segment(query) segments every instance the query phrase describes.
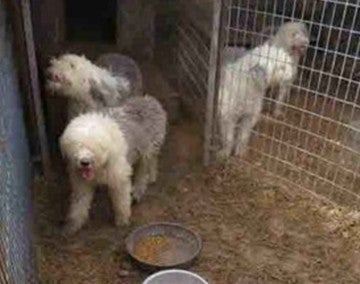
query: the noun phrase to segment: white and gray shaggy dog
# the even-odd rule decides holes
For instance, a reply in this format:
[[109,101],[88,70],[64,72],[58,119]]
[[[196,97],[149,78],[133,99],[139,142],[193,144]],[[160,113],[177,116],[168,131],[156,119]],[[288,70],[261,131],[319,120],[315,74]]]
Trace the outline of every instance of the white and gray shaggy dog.
[[146,95],[141,97],[133,97],[126,100],[122,106],[80,115],[72,120],[66,128],[60,139],[61,152],[68,162],[69,177],[72,189],[69,212],[64,230],[65,235],[72,234],[81,228],[88,218],[88,213],[94,194],[96,185],[106,185],[112,202],[116,225],[128,224],[131,213],[132,194],[137,201],[141,198],[149,183],[155,182],[157,178],[157,171],[158,157],[166,135],[167,116],[159,102],[153,97]]
[[280,114],[281,110],[281,104],[284,99],[288,89],[296,78],[299,59],[304,54],[309,43],[309,36],[307,28],[304,24],[296,22],[289,22],[282,25],[279,29],[276,34],[263,44],[255,48],[244,53],[240,56],[235,55],[236,59],[232,61],[226,60],[223,65],[222,69],[219,96],[218,112],[221,143],[221,148],[218,154],[220,158],[226,158],[232,155],[236,155],[241,156],[245,152],[252,129],[258,121],[262,109],[263,99],[268,88],[276,85],[280,85],[280,89],[277,104],[275,110],[275,115]]
[[142,95],[143,89],[143,81],[141,72],[135,61],[128,57],[120,54],[112,53],[108,53],[100,56],[94,64],[84,56],[80,56],[75,54],[66,54],[62,55],[58,58],[54,58],[50,61],[50,65],[46,71],[47,79],[47,89],[51,92],[69,98],[68,117],[73,118],[79,114],[105,107],[115,107],[120,105],[127,97],[138,95]]

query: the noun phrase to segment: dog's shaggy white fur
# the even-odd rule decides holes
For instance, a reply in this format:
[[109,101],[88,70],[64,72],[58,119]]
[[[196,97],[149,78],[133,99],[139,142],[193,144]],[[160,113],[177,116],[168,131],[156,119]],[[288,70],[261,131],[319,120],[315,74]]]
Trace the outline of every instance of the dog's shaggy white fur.
[[79,114],[104,107],[112,107],[121,105],[122,101],[130,96],[142,94],[142,76],[140,70],[134,60],[124,55],[109,53],[99,57],[95,64],[83,56],[79,56],[74,54],[65,54],[57,58],[52,59],[47,70],[47,89],[52,92],[66,97],[70,99],[69,103],[68,114],[69,118],[73,118]]
[[246,53],[246,48],[242,47],[227,46],[223,49],[222,54],[222,61],[224,64],[228,63],[232,63],[239,58],[244,56]]
[[68,168],[70,181],[72,188],[71,202],[65,230],[66,234],[74,233],[87,221],[90,204],[94,194],[94,190],[97,185],[107,185],[114,210],[116,225],[128,224],[131,213],[131,193],[137,201],[142,197],[149,183],[157,181],[157,164],[158,156],[165,138],[167,121],[165,111],[155,98],[148,96],[138,96],[126,100],[121,107],[110,108],[81,115],[73,119],[68,125],[60,139],[60,145],[63,156],[68,160]]
[[287,90],[296,77],[299,58],[304,54],[309,43],[309,36],[305,24],[292,22],[283,24],[274,36],[263,44],[245,53],[232,62],[225,61],[222,70],[219,97],[219,105],[218,109],[221,144],[222,148],[220,151],[221,157],[228,157],[232,154],[241,156],[244,152],[250,136],[251,131],[259,118],[262,107],[263,98],[267,88],[276,85],[280,85],[280,90],[277,105],[275,109],[275,115],[280,114],[281,110],[280,106],[285,97]]

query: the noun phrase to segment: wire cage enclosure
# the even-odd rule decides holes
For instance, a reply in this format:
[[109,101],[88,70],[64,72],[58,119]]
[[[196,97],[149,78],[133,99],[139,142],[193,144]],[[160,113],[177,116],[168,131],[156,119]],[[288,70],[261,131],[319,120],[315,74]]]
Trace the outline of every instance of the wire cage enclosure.
[[[205,158],[213,158],[218,148],[217,109],[220,100],[218,92],[221,79],[221,70],[226,62],[235,60],[243,55],[241,50],[249,50],[264,43],[273,36],[283,23],[297,21],[306,24],[310,35],[310,43],[305,54],[298,63],[296,79],[292,84],[282,105],[283,115],[279,117],[274,116],[271,112],[277,99],[278,88],[269,89],[263,100],[263,107],[261,118],[253,129],[247,151],[243,159],[249,166],[259,168],[280,178],[286,185],[299,187],[318,197],[359,208],[360,172],[360,65],[359,59],[360,39],[360,4],[355,0],[319,0],[315,1],[299,0],[276,0],[254,1],[246,0],[202,1],[193,0],[182,9],[184,15],[180,16],[178,53],[180,86],[186,89],[187,98],[192,102],[201,101],[201,107],[195,107],[204,111],[201,117],[205,123]],[[234,80],[242,74],[233,74]],[[228,50],[232,50],[230,58]]]
[[[206,115],[206,108],[205,108],[208,92],[208,78],[210,67],[210,61],[211,39],[209,35],[199,28],[198,21],[202,21],[198,18],[203,18],[205,23],[211,21],[211,12],[203,10],[197,1],[179,1],[179,10],[177,30],[177,62],[178,68],[177,83],[182,94],[186,94],[184,97],[184,102],[190,104],[192,109],[196,109],[195,116],[204,123]],[[207,2],[211,6],[212,2]]]

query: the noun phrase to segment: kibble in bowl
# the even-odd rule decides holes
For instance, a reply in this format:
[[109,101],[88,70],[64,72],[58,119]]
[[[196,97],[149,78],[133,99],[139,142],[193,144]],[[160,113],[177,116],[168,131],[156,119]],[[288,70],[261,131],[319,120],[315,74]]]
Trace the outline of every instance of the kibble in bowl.
[[154,224],[148,225],[139,228],[130,234],[126,240],[126,249],[129,254],[141,267],[149,270],[153,270],[169,268],[184,268],[190,266],[200,253],[202,245],[200,237],[195,233],[188,229],[180,225],[172,223],[158,223]]

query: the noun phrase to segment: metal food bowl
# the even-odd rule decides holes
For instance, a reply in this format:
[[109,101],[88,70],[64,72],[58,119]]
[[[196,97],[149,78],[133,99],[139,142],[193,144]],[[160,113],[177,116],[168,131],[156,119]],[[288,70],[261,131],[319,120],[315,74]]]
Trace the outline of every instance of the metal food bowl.
[[[170,223],[157,223],[153,224],[147,225],[138,228],[129,235],[125,241],[127,252],[141,268],[154,271],[163,269],[176,268],[187,268],[193,263],[200,253],[202,246],[201,238],[194,232],[178,224]],[[139,255],[138,247],[151,238],[157,238],[159,237],[167,241],[169,244],[165,250],[156,253],[156,259],[147,259]],[[156,248],[157,244],[154,245]]]
[[148,277],[143,283],[144,284],[208,284],[208,282],[197,274],[188,271],[182,270],[174,269],[172,270],[164,270],[156,273]]

